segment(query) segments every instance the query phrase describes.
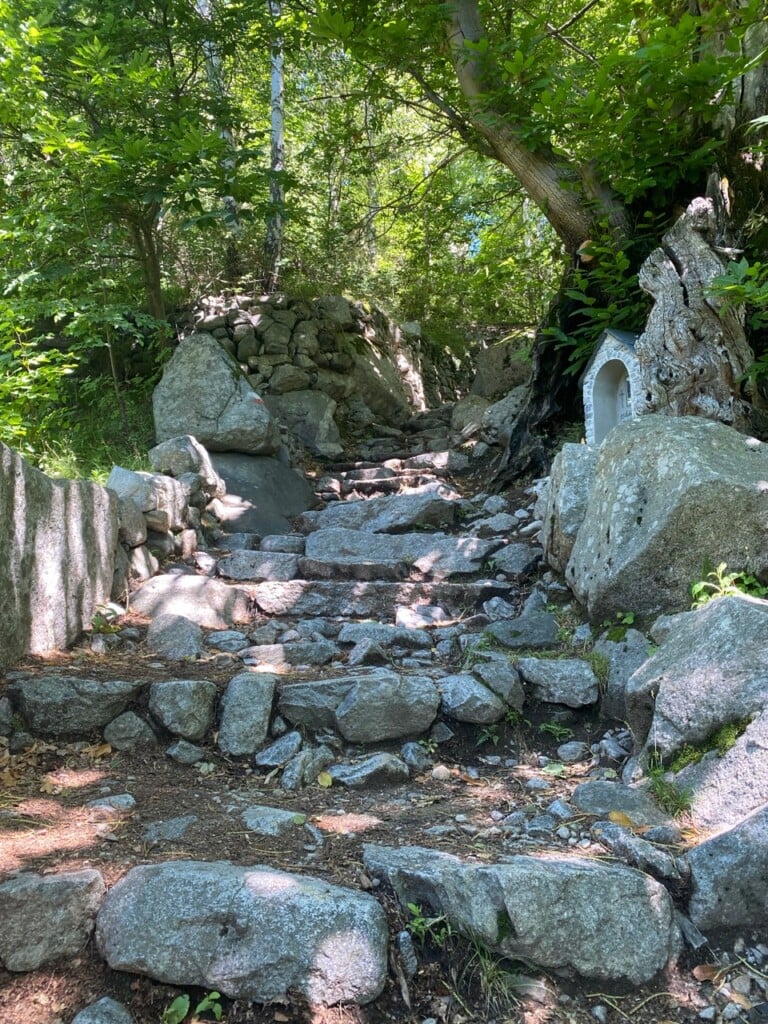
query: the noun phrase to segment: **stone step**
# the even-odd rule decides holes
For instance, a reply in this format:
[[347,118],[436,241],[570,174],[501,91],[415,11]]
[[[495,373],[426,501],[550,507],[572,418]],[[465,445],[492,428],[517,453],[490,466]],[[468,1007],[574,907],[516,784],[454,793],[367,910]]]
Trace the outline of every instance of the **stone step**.
[[394,621],[396,606],[438,605],[457,618],[473,614],[486,600],[497,596],[510,599],[516,596],[517,588],[509,583],[492,580],[454,583],[448,582],[429,583],[367,582],[337,582],[295,580],[287,582],[266,582],[247,587],[250,596],[262,613],[277,616],[354,618],[372,618],[382,622]]

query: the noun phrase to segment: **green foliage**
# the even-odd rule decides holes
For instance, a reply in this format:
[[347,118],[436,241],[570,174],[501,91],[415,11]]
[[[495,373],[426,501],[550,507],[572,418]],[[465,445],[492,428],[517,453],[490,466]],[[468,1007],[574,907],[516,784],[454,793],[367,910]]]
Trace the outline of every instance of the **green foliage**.
[[609,641],[616,642],[621,642],[625,637],[628,629],[632,627],[635,621],[635,614],[632,612],[617,612],[614,621],[608,620],[601,623],[601,628],[607,631],[606,637]]
[[[183,994],[174,999],[162,1013],[162,1024],[183,1024],[190,1012],[191,1000],[189,994]],[[204,996],[197,1004],[192,1011],[192,1018],[196,1020],[201,1013],[210,1014],[214,1020],[218,1021],[222,1019],[223,1010],[220,993],[213,991]]]
[[479,733],[475,745],[477,748],[491,742],[492,746],[497,746],[500,740],[499,724],[494,723],[484,727]]
[[650,790],[659,807],[674,817],[681,815],[690,809],[691,803],[691,793],[678,787],[666,778],[666,772],[659,754],[653,754],[649,762],[648,773],[650,784]]
[[608,682],[610,671],[610,660],[604,653],[593,650],[587,654],[585,659],[589,664],[597,678],[599,687],[601,692],[605,692]]
[[727,572],[727,566],[726,562],[721,562],[716,568],[706,573],[706,577],[693,583],[690,588],[690,592],[693,599],[692,608],[700,607],[712,600],[726,596],[735,596],[741,594],[761,598],[768,594],[768,587],[763,586],[755,576],[745,571],[735,571]]
[[[709,292],[712,298],[722,304],[724,308],[744,308],[746,323],[753,334],[759,336],[764,335],[768,329],[768,262],[755,262],[751,264],[744,258],[729,263],[725,274],[718,276],[712,281]],[[762,383],[768,380],[768,351],[762,351],[747,372],[748,378]]]
[[450,924],[444,915],[434,916],[426,916],[422,908],[417,903],[408,903],[407,907],[411,916],[407,926],[408,930],[423,946],[429,943],[439,948],[443,948],[453,934]]
[[670,770],[676,773],[689,765],[699,763],[707,752],[715,751],[721,758],[731,749],[752,720],[748,717],[743,719],[725,724],[716,730],[699,745],[685,744],[670,764]]
[[552,737],[557,743],[561,743],[572,738],[574,735],[573,730],[556,722],[546,722],[540,724],[538,728],[540,733]]

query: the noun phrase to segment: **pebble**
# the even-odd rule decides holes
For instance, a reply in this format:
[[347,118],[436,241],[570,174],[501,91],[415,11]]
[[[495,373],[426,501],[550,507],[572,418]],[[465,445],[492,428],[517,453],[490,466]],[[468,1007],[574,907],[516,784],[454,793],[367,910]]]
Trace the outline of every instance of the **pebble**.
[[440,781],[447,781],[451,779],[452,775],[451,770],[446,766],[441,764],[434,767],[431,774],[433,779]]
[[602,1004],[598,1004],[592,1008],[591,1015],[601,1024],[606,1024],[608,1017],[608,1008]]
[[525,784],[525,789],[530,792],[536,792],[545,791],[550,789],[550,783],[543,779],[537,778],[530,778]]
[[713,1021],[716,1019],[717,1013],[715,1006],[709,1006],[701,1010],[698,1014],[699,1019],[706,1021]]
[[724,1020],[732,1020],[741,1019],[741,1007],[732,1001],[725,1006],[721,1012],[721,1018]]

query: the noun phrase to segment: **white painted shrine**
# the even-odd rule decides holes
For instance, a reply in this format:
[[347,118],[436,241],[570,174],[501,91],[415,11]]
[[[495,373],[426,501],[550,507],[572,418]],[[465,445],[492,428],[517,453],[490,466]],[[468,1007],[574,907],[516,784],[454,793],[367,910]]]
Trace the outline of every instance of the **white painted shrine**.
[[643,406],[640,367],[635,350],[636,334],[607,327],[598,340],[597,347],[581,378],[584,409],[586,442],[590,445],[599,445],[615,425],[642,414]]

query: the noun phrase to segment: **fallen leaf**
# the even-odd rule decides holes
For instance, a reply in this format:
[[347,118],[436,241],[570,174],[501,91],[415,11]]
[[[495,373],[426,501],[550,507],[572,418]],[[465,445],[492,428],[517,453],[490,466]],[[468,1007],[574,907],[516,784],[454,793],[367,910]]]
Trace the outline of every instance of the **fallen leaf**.
[[632,820],[625,812],[616,810],[609,812],[608,817],[609,820],[614,823],[633,830],[635,826]]
[[45,779],[40,783],[40,792],[48,794],[57,795],[61,793],[61,787],[49,780]]
[[324,788],[328,788],[332,786],[333,780],[332,776],[326,771],[322,771],[317,777],[317,781],[320,786]]
[[301,825],[305,824],[307,820],[307,816],[301,813],[293,814],[292,822],[297,825]]
[[716,964],[701,964],[693,968],[692,973],[693,977],[699,981],[710,981],[714,980],[724,973],[723,968]]
[[750,999],[741,993],[731,990],[729,994],[729,999],[733,1002],[745,1009],[749,1010],[753,1008],[754,1004]]
[[112,746],[108,743],[102,743],[100,744],[96,744],[83,748],[81,753],[94,759],[99,759],[112,753]]

